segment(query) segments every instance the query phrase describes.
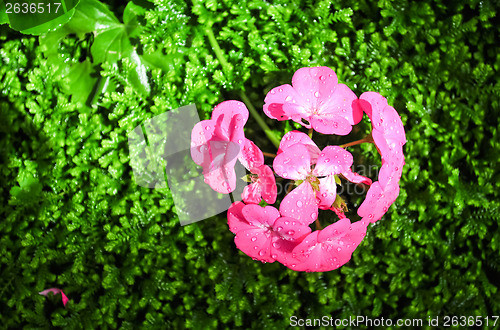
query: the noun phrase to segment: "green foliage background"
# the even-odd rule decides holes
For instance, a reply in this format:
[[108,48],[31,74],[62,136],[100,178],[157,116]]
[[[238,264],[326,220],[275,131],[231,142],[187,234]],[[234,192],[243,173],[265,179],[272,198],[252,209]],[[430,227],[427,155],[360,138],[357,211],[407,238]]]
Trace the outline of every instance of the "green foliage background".
[[[286,328],[292,315],[302,318],[347,318],[362,315],[373,318],[422,318],[451,315],[500,316],[499,175],[500,27],[494,24],[499,5],[495,0],[447,1],[311,1],[213,0],[188,2],[164,0],[124,4],[118,0],[105,5],[94,0],[81,0],[68,24],[55,31],[34,36],[21,34],[4,25],[0,26],[0,326],[7,328],[182,328]],[[369,227],[367,236],[346,266],[327,273],[296,273],[278,264],[262,264],[237,251],[223,215],[181,228],[169,190],[137,187],[129,162],[127,133],[150,117],[193,102],[207,119],[213,106],[224,100],[246,98],[260,111],[268,89],[289,82],[294,71],[303,66],[330,66],[358,95],[367,90],[381,92],[400,113],[407,132],[406,159],[399,198],[381,221]],[[275,150],[251,118],[246,134],[266,152]],[[59,296],[46,298],[37,293],[49,287],[61,287],[71,300],[64,309]],[[293,126],[264,119],[278,137]],[[371,148],[359,149],[368,163],[379,161]]]

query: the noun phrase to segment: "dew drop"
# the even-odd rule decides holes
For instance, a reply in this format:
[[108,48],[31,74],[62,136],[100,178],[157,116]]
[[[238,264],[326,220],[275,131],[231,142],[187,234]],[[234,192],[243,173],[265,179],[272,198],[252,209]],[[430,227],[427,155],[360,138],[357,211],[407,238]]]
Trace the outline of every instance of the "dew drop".
[[331,159],[327,158],[323,161],[326,163],[330,162],[330,160]]
[[320,80],[325,81],[326,79],[326,77],[322,75],[322,76],[319,77]]
[[310,216],[312,219],[316,219],[317,218],[317,214],[318,213],[314,212],[310,214]]
[[275,242],[271,245],[275,248],[279,248],[280,247],[279,243]]
[[244,140],[240,139],[238,141],[239,144],[243,143],[243,141]]
[[272,254],[271,256],[273,259],[277,259],[277,255],[276,254]]
[[297,203],[296,203],[298,207],[302,207],[303,203],[301,201],[297,201]]
[[258,248],[258,246],[254,246],[254,250],[257,250]]
[[291,230],[286,233],[291,236],[292,236],[296,233],[292,230]]
[[265,255],[265,251],[264,250],[260,250],[259,253],[260,256],[264,256]]
[[318,98],[320,97],[320,94],[317,90],[314,94],[315,97]]
[[341,252],[339,251],[343,250],[339,247],[337,249],[337,251]]
[[287,96],[285,99],[285,102],[288,102],[292,100],[292,97],[291,96]]
[[257,236],[256,238],[255,236],[251,238],[251,241],[255,242],[257,240]]
[[323,197],[327,197],[327,193],[322,193],[321,197],[322,196]]
[[209,126],[205,126],[205,130],[210,130],[210,127]]
[[279,226],[278,228],[277,226],[277,231],[279,231],[283,230],[283,227]]
[[287,220],[283,222],[285,223],[283,224],[288,225],[289,223],[289,221]]
[[287,177],[288,175],[287,171],[286,173],[285,171],[283,174],[284,177]]

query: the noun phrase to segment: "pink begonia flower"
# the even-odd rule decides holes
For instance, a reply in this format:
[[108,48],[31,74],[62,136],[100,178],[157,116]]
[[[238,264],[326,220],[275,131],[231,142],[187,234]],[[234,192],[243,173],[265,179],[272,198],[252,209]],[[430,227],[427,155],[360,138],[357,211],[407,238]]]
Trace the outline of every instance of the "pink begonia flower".
[[280,142],[279,149],[278,147],[277,155],[281,154],[284,151],[291,146],[295,144],[302,144],[306,146],[309,152],[310,158],[312,163],[316,163],[318,157],[321,151],[310,137],[306,134],[302,132],[294,130],[289,132],[285,134]]
[[235,241],[236,247],[252,258],[271,263],[277,260],[282,263],[286,261],[294,247],[307,235],[311,232],[311,229],[305,224],[295,219],[281,216],[277,209],[271,206],[262,207],[258,205],[252,204],[246,205],[241,202],[234,202],[228,210],[228,224],[231,231],[236,234]]
[[299,271],[316,272],[322,272],[336,269],[343,265],[349,261],[354,251],[366,235],[366,231],[368,222],[364,221],[359,221],[351,224],[350,219],[344,218],[328,226],[322,230],[318,230],[313,232],[307,236],[293,249],[292,256],[297,260],[297,264],[289,264],[288,267],[293,270]]
[[242,198],[245,203],[259,204],[262,197],[268,204],[272,204],[276,201],[277,193],[277,188],[274,174],[270,167],[264,164],[264,157],[262,151],[250,140],[246,139],[242,151],[241,156],[238,158],[243,165],[253,174],[251,176],[252,184],[245,186],[242,194]]
[[236,184],[236,180],[234,168],[237,159],[240,155],[245,142],[243,127],[248,119],[248,111],[246,107],[242,102],[236,101],[226,101],[217,105],[213,110],[211,119],[202,121],[196,124],[192,131],[191,138],[191,155],[194,162],[203,167],[203,174],[206,182],[216,191],[220,193],[228,193],[234,191]]
[[[281,153],[276,156],[273,165],[276,173],[281,177],[294,180],[304,180],[299,186],[304,185],[310,186],[310,189],[305,187],[302,196],[294,197],[290,197],[290,201],[286,200],[284,211],[288,213],[301,208],[303,202],[299,199],[307,199],[308,203],[312,200],[318,208],[327,209],[331,207],[336,197],[336,184],[334,175],[349,171],[353,161],[352,155],[349,152],[338,146],[326,146],[320,153],[315,162],[311,161],[311,156],[308,149],[304,144],[298,143],[288,147]],[[301,219],[305,221],[313,221],[316,219]],[[313,190],[313,185],[317,186],[316,193]],[[317,211],[313,213],[317,216]],[[285,202],[287,195],[282,203]],[[315,165],[313,169],[311,165]]]
[[69,300],[62,290],[58,288],[49,288],[51,289],[47,289],[40,292],[38,293],[41,295],[47,296],[47,295],[49,292],[55,295],[59,293],[61,293],[62,300],[64,307]]
[[394,108],[388,105],[386,98],[375,92],[364,92],[356,103],[360,106],[354,106],[361,108],[368,116],[372,122],[372,135],[374,142],[382,157],[382,167],[379,176],[379,182],[384,189],[390,184],[399,182],[405,162],[402,148],[406,141],[405,131],[400,117]]
[[281,120],[291,119],[300,124],[324,134],[330,134],[347,135],[351,130],[353,125],[357,124],[362,118],[362,111],[357,107],[353,108],[352,103],[358,98],[345,84],[338,84],[338,80],[334,71],[327,67],[313,67],[311,68],[302,68],[296,71],[292,78],[292,85],[285,84],[272,89],[266,96],[263,111],[271,118]]
[[400,189],[398,183],[392,183],[387,186],[384,189],[379,182],[374,182],[371,186],[366,195],[365,199],[358,209],[357,214],[363,218],[361,219],[373,223],[381,219],[395,200],[399,194]]

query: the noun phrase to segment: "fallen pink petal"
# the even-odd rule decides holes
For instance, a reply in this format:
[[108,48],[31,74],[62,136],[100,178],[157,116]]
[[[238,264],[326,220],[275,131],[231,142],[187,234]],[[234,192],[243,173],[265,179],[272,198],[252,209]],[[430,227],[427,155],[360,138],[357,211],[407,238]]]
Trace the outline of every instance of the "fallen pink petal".
[[65,306],[69,299],[67,297],[61,289],[57,288],[49,288],[51,289],[47,289],[40,292],[38,293],[41,295],[47,296],[49,292],[55,295],[60,293],[62,298],[63,305]]

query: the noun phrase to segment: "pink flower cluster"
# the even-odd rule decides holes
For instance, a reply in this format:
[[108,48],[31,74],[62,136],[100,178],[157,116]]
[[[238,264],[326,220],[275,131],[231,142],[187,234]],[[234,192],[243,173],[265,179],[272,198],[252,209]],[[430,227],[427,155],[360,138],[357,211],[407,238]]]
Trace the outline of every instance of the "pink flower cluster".
[[[347,135],[366,113],[372,124],[372,138],[382,158],[382,166],[376,183],[352,171],[353,155],[340,146],[328,146],[321,150],[308,135],[299,131],[291,131],[283,136],[273,163],[274,172],[264,161],[263,153],[254,143],[245,137],[243,128],[248,118],[248,111],[243,103],[236,101],[225,101],[216,106],[210,120],[201,121],[193,128],[191,154],[194,161],[203,168],[204,181],[219,193],[228,193],[234,191],[236,184],[234,166],[238,160],[249,170],[251,184],[245,187],[242,196],[243,202],[234,202],[228,211],[228,226],[235,235],[235,245],[247,255],[263,262],[279,262],[293,270],[300,271],[328,271],[338,268],[349,261],[353,252],[365,236],[368,224],[379,221],[399,194],[399,183],[404,163],[402,148],[406,141],[404,129],[399,115],[379,93],[365,92],[358,98],[345,84],[339,84],[335,73],[328,67],[300,68],[292,77],[292,83],[276,87],[267,94],[263,109],[266,115],[277,120],[292,120],[308,128],[323,134]],[[337,193],[340,177],[355,183],[362,183],[370,187],[364,201],[356,211],[362,220],[352,223],[344,214],[345,205]],[[275,204],[277,196],[277,188],[274,173],[284,179],[293,180],[296,187],[283,198],[278,209],[270,205],[260,206],[263,200],[267,204]],[[310,225],[317,221],[319,210],[332,210],[340,219],[322,229],[312,231]]]

